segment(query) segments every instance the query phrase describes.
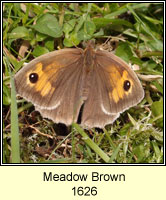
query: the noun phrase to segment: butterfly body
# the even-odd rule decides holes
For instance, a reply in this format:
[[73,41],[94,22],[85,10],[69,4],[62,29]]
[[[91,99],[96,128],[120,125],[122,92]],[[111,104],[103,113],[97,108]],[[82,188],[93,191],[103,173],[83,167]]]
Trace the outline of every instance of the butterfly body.
[[38,111],[45,117],[51,119],[56,123],[60,122],[69,125],[73,122],[77,122],[78,116],[82,105],[84,105],[83,109],[81,122],[82,126],[90,128],[95,127],[103,128],[107,124],[113,123],[114,120],[118,117],[120,113],[137,104],[141,101],[144,95],[143,89],[137,77],[127,64],[119,58],[111,53],[99,50],[94,50],[90,44],[85,50],[77,48],[78,49],[65,49],[52,52],[39,57],[30,62],[27,66],[23,67],[15,76],[16,92],[33,103]]

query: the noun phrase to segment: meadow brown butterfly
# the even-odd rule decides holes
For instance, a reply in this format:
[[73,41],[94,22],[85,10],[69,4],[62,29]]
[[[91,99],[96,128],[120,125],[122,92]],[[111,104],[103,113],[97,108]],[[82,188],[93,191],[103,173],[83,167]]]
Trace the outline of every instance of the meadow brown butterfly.
[[70,126],[73,122],[77,122],[80,110],[82,106],[81,125],[85,128],[89,128],[96,127],[103,128],[105,125],[113,123],[119,116],[122,112],[129,108],[138,104],[144,98],[144,91],[136,75],[128,65],[118,57],[111,53],[103,50],[94,50],[90,42],[86,49],[74,48],[64,49],[51,52],[41,56],[33,60],[19,71],[15,76],[15,84],[17,93],[34,104],[36,109],[45,117],[51,119],[56,123],[63,123]]

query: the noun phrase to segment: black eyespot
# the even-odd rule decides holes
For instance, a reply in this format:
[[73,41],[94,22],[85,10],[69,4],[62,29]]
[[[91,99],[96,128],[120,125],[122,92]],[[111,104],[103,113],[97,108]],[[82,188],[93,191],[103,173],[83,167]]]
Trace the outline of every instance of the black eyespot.
[[38,80],[38,74],[36,73],[32,73],[29,75],[29,79],[31,83],[36,83]]
[[131,85],[130,81],[126,80],[125,79],[123,87],[125,91],[128,91],[130,89]]

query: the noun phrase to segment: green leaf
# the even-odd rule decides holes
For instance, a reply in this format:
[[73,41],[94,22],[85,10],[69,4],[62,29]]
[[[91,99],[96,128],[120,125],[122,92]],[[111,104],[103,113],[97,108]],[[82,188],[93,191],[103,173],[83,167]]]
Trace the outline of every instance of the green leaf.
[[19,38],[29,39],[29,30],[26,28],[22,26],[18,26],[20,27],[17,27],[11,31],[10,35],[9,33],[9,38],[12,39],[21,39]]
[[116,55],[118,56],[128,63],[130,59],[133,55],[132,50],[131,52],[131,47],[126,43],[121,42],[121,44],[120,42],[116,50]]
[[157,40],[151,40],[147,42],[148,46],[154,51],[163,51],[163,41],[159,40],[155,39]]
[[44,41],[48,36],[42,33],[38,32],[36,34],[36,38],[34,39],[38,42],[39,41]]
[[113,25],[124,25],[131,28],[134,26],[129,22],[125,20],[121,19],[114,19],[100,18],[94,18],[93,21],[97,28],[98,29],[104,27],[108,25],[110,25],[110,27]]
[[93,21],[85,21],[84,25],[84,29],[86,33],[87,34],[92,36],[96,29],[96,27]]
[[69,47],[75,46],[79,44],[81,40],[78,38],[78,34],[76,32],[72,32],[69,37],[70,38],[65,38],[63,41],[64,46]]
[[54,49],[54,42],[53,38],[49,38],[48,39],[47,38],[45,42],[45,46],[49,51],[53,51]]
[[95,37],[103,36],[104,34],[104,32],[102,28],[97,32],[92,35]]
[[90,40],[92,36],[88,34],[83,30],[85,29],[83,29],[79,31],[78,34],[78,38],[81,42],[82,39],[83,41]]
[[73,20],[70,20],[64,24],[63,28],[63,32],[66,34],[64,35],[68,35],[70,31],[71,32],[73,30],[77,21],[76,19],[71,19]]
[[163,112],[163,99],[159,100],[161,101],[157,101],[153,102],[151,106],[152,112],[154,116],[158,116],[162,114]]
[[156,101],[152,103],[151,108],[153,114],[155,118],[154,117],[155,121],[156,125],[157,125],[162,128],[163,126],[163,99],[159,100],[161,101]]
[[77,21],[78,21],[78,24],[76,25],[75,32],[78,32],[82,27],[86,19],[87,14],[86,16],[84,13],[84,15],[80,17]]
[[83,41],[90,40],[92,38],[94,31],[95,33],[96,28],[95,23],[94,25],[93,21],[88,20],[84,22],[84,26],[78,31],[78,37],[80,41],[83,40]]
[[137,162],[136,160],[137,163],[142,162],[145,160],[148,155],[148,151],[147,147],[143,144],[142,143],[134,147],[133,151],[137,158]]
[[43,15],[37,22],[36,25],[32,26],[32,28],[33,28],[37,31],[41,33],[45,34],[54,38],[57,38],[62,36],[62,29],[57,20],[55,16],[48,14]]
[[32,53],[34,57],[37,57],[44,54],[48,53],[49,51],[47,48],[39,46],[38,46],[36,47],[35,47],[34,51]]

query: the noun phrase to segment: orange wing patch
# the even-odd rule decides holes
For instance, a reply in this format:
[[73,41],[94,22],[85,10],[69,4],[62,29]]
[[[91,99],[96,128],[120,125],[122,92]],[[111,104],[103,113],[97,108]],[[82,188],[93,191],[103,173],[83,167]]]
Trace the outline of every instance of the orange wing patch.
[[[39,92],[40,92],[41,96],[46,96],[49,92],[50,96],[54,91],[55,89],[52,85],[50,81],[50,77],[57,72],[58,68],[63,67],[54,62],[47,66],[46,66],[44,70],[43,71],[43,67],[42,63],[37,63],[34,70],[31,70],[27,75],[27,83],[30,87],[34,87],[34,91],[35,90]],[[34,84],[30,82],[29,77],[29,75],[32,73],[37,73],[38,75],[38,81]]]
[[[127,94],[131,93],[132,89],[133,81],[129,78],[128,73],[126,70],[124,70],[122,76],[120,73],[114,66],[112,70],[113,71],[110,76],[110,80],[112,88],[113,88],[112,92],[109,92],[109,97],[114,99],[113,100],[117,103],[120,99],[123,99],[124,95],[129,95]],[[127,91],[124,90],[124,84],[125,80],[129,80],[131,85],[130,89]]]

